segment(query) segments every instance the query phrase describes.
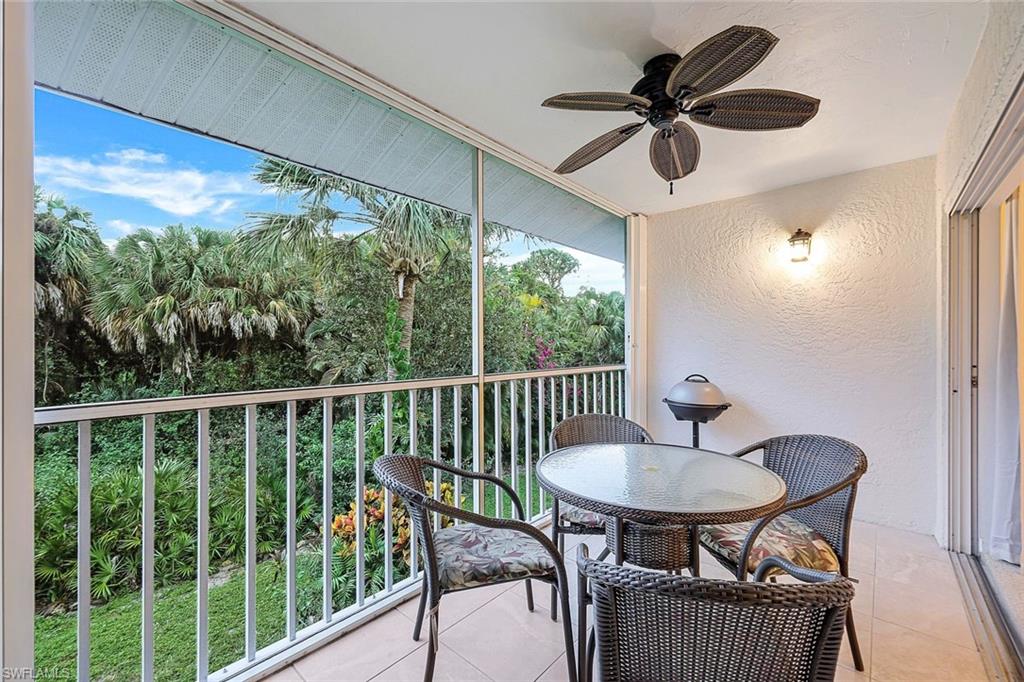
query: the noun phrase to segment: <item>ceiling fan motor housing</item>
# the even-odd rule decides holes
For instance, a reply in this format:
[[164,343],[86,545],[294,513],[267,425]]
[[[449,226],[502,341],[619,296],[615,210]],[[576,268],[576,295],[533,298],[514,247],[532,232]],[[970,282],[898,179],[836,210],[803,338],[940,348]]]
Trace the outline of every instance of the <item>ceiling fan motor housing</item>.
[[648,122],[656,128],[663,130],[671,129],[680,112],[678,102],[665,91],[669,76],[674,68],[682,60],[679,55],[672,53],[667,53],[654,57],[646,62],[643,69],[645,75],[632,87],[631,94],[642,96],[650,100],[652,104],[646,115]]

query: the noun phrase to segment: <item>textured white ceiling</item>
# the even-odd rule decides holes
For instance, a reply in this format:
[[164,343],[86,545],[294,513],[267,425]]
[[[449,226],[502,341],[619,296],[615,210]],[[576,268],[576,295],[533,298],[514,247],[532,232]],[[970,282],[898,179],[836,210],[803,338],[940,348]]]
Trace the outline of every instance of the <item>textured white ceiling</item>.
[[649,134],[642,133],[571,178],[630,210],[651,213],[747,194],[935,153],[976,48],[986,15],[984,3],[546,3],[363,3],[271,2],[251,0],[241,3],[272,22],[551,168],[588,139],[635,119],[629,114],[542,110],[540,101],[558,92],[578,90],[630,90],[645,60],[667,50],[683,53],[711,35],[733,24],[764,26],[782,39],[765,61],[732,88],[771,87],[801,91],[823,100],[818,116],[802,129],[770,132],[731,132],[694,125],[702,142],[701,163],[694,174],[676,183],[674,196],[648,165]]

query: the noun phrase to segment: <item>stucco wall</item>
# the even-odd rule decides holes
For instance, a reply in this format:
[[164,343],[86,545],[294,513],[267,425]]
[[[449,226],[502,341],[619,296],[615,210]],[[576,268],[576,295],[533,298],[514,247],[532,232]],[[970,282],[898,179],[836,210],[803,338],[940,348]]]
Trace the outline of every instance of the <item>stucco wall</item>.
[[[689,444],[689,426],[675,422],[661,400],[674,382],[693,372],[704,373],[722,387],[734,407],[702,431],[703,445],[726,451],[774,434],[817,432],[845,437],[863,446],[871,462],[856,509],[860,519],[926,532],[934,531],[936,488],[936,324],[935,159],[930,157],[803,184],[762,194],[650,216],[648,239],[648,423],[659,440]],[[786,256],[786,238],[800,226],[814,234],[812,262],[793,265]]]
[[955,107],[938,155],[938,168],[937,177],[940,197],[944,208],[949,208],[966,181],[1024,72],[1024,2],[994,2],[989,5],[989,16],[974,59]]

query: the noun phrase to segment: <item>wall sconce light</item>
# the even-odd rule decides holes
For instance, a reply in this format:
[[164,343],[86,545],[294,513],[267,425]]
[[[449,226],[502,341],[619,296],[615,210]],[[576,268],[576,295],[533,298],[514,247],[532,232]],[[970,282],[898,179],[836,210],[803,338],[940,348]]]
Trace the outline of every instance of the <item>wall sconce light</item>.
[[791,262],[803,262],[809,259],[811,248],[811,241],[812,235],[802,229],[798,229],[788,240],[789,248],[789,253]]

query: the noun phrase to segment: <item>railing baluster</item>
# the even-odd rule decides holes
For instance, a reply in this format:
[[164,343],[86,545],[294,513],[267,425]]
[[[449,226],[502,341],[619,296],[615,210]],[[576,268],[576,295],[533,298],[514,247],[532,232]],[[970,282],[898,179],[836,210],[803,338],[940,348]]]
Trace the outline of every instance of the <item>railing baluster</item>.
[[592,409],[594,413],[599,413],[598,385],[597,373],[592,372],[590,376],[592,392]]
[[[458,469],[462,469],[462,388],[458,386],[452,386],[452,462]],[[455,506],[462,509],[462,476],[455,476],[453,483],[455,490]],[[459,519],[455,519],[456,524],[460,523]]]
[[[409,407],[408,405],[409,423],[409,455],[413,457],[418,457],[418,430],[417,401],[418,395],[416,389],[412,389],[408,393]],[[410,540],[410,576],[415,577],[419,576],[418,559],[418,546],[416,534],[411,519],[409,520]]]
[[[435,462],[441,461],[441,399],[440,388],[432,388],[432,455]],[[441,501],[441,488],[440,470],[434,467],[432,471],[433,491],[433,496],[436,501]],[[434,512],[434,529],[437,530],[441,528],[441,518],[440,513]]]
[[561,378],[561,390],[562,394],[561,409],[561,418],[564,422],[567,416],[567,378],[564,374]]
[[[518,460],[518,429],[517,396],[516,381],[509,381],[508,386],[510,409],[510,467],[511,483],[513,490],[518,493],[519,489]],[[510,514],[514,513],[514,509],[510,509]]]
[[524,414],[525,430],[524,434],[525,438],[525,470],[524,474],[526,489],[526,516],[528,520],[533,517],[532,494],[532,419],[530,406],[531,400],[530,379],[524,379]]
[[77,674],[79,682],[88,682],[90,678],[90,619],[91,595],[91,421],[83,421],[77,423],[78,439],[78,507],[77,512],[78,534],[77,557]]
[[550,446],[550,435],[557,423],[556,418],[556,389],[555,378],[551,377],[549,381],[550,420],[548,426],[548,430],[545,436],[546,442]]
[[[483,473],[485,469],[485,395],[485,385],[481,378],[472,386],[472,468],[473,473]],[[473,513],[480,514],[485,514],[486,492],[485,482],[475,478],[472,482],[473,497]]]
[[[453,386],[453,432],[452,436],[453,446],[453,463],[455,467],[462,469],[462,443],[461,420],[462,408],[461,399],[461,386]],[[455,506],[462,508],[462,477],[457,474],[454,478],[454,496]],[[459,523],[458,518],[454,522]]]
[[286,406],[286,554],[286,624],[287,636],[290,641],[295,639],[297,628],[296,575],[296,552],[297,548],[296,527],[296,500],[297,492],[296,459],[296,437],[297,418],[295,401],[287,401]]
[[573,415],[575,416],[579,414],[578,407],[578,375],[574,374],[572,377],[573,401]]
[[[392,506],[393,502],[391,490],[384,488],[385,563],[384,571],[385,577],[385,589],[388,593],[393,589],[394,579],[393,573],[394,553]],[[393,454],[393,394],[389,392],[384,395],[384,456]]]
[[[544,437],[546,429],[545,422],[545,399],[544,378],[537,378],[537,397],[538,403],[537,407],[538,419],[537,433],[538,439],[537,457],[539,461],[543,456],[546,450]],[[545,507],[545,494],[543,488],[540,488],[538,498],[539,512],[543,514]]]
[[154,679],[154,558],[154,530],[155,512],[154,508],[155,478],[155,416],[151,414],[143,416],[142,502],[142,624],[141,628],[142,652],[142,679],[148,681]]
[[601,390],[602,412],[608,415],[608,387],[607,383],[608,379],[608,374],[603,372],[601,375]]
[[[502,412],[500,382],[494,382],[493,387],[494,419],[494,450],[495,474],[498,478],[502,478],[502,426],[501,422]],[[495,517],[502,518],[503,498],[502,491],[496,486],[494,486],[495,504]]]
[[365,425],[365,396],[361,394],[355,397],[355,415],[356,437],[355,468],[356,508],[355,512],[356,554],[356,603],[360,606],[364,605],[365,595]]
[[583,410],[584,414],[590,413],[589,406],[590,396],[588,375],[583,373]]
[[246,548],[245,589],[246,609],[245,613],[246,625],[246,660],[254,661],[256,651],[256,531],[256,442],[257,434],[256,430],[257,410],[256,405],[246,405],[245,475],[246,486]]
[[328,397],[323,399],[322,406],[323,418],[322,449],[323,453],[322,494],[322,522],[323,526],[322,549],[322,610],[323,620],[328,623],[333,619],[333,542],[333,399]]
[[209,435],[210,413],[208,409],[202,409],[197,412],[198,433],[197,438],[197,569],[196,645],[197,681],[203,682],[207,679],[209,663],[208,628],[209,541]]
[[626,417],[626,371],[618,373],[618,416],[622,417]]

